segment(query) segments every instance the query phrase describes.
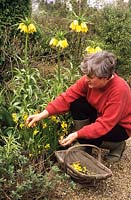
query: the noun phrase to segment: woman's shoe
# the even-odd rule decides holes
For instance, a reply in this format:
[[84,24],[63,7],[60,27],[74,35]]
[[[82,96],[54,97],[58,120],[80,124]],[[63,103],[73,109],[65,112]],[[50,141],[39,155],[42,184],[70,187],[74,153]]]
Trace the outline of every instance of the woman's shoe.
[[109,149],[110,151],[106,157],[105,155],[105,160],[109,162],[118,162],[121,158],[126,146],[126,142],[125,141],[119,142],[108,142],[104,141],[101,145],[100,147],[102,148]]

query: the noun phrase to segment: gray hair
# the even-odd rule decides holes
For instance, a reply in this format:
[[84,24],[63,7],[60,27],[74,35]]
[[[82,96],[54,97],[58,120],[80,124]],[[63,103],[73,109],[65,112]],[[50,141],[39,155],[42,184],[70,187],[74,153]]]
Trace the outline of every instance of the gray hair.
[[80,66],[81,70],[84,74],[90,75],[94,75],[99,78],[110,78],[114,72],[116,70],[114,69],[116,65],[116,58],[114,54],[106,51],[102,51],[100,52],[94,53],[87,56],[86,56]]

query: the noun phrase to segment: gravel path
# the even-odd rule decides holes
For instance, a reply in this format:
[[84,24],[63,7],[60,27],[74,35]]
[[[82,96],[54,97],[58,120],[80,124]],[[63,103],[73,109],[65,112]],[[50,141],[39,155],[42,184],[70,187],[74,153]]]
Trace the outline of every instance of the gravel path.
[[[61,186],[56,192],[56,196],[54,200],[60,200],[58,199],[67,200],[131,200],[131,138],[127,140],[127,147],[123,154],[122,158],[121,159],[118,163],[110,164],[104,161],[104,165],[111,169],[113,174],[112,177],[109,178],[105,180],[100,181],[93,186],[82,185],[77,183],[75,189],[70,189],[72,188],[68,186],[69,184]],[[105,153],[107,152],[102,152]]]

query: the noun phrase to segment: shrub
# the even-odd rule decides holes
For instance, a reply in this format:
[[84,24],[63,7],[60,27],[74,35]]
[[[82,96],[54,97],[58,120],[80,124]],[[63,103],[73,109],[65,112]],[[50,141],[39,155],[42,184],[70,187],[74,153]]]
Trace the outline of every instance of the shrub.
[[13,46],[16,40],[16,37],[15,37],[17,30],[16,25],[20,20],[20,19],[25,17],[26,16],[30,16],[31,12],[31,1],[29,0],[25,0],[21,1],[17,0],[11,1],[13,0],[3,0],[1,1],[0,2],[0,33],[1,31],[0,40],[0,65],[3,65],[11,62],[11,60],[13,60],[14,53],[14,49]]
[[118,72],[122,74],[124,76],[131,74],[130,65],[131,59],[130,55],[131,49],[131,22],[130,24],[131,18],[131,14],[130,10],[126,7],[125,8],[121,5],[116,5],[118,6],[108,6],[103,9],[98,15],[98,18],[96,26],[96,30],[98,37],[100,37],[103,41],[105,45],[105,49],[113,52],[117,55],[118,59]]

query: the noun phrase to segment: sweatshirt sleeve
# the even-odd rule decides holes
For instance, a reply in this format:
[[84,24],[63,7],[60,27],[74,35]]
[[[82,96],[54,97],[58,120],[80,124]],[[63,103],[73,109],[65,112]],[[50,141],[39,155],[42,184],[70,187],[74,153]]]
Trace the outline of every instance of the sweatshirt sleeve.
[[78,132],[78,138],[82,138],[93,139],[98,138],[108,133],[115,125],[119,123],[121,119],[124,112],[125,107],[126,103],[126,95],[123,93],[120,94],[119,91],[118,93],[112,94],[109,98],[109,99],[104,108],[104,110],[101,116],[98,117],[95,122],[89,125],[85,126],[81,129]]
[[69,111],[70,107],[70,103],[82,96],[86,96],[87,90],[87,83],[86,76],[82,76],[77,82],[70,87],[64,92],[57,97],[52,101],[49,103],[45,109],[49,112],[49,115],[61,114]]

